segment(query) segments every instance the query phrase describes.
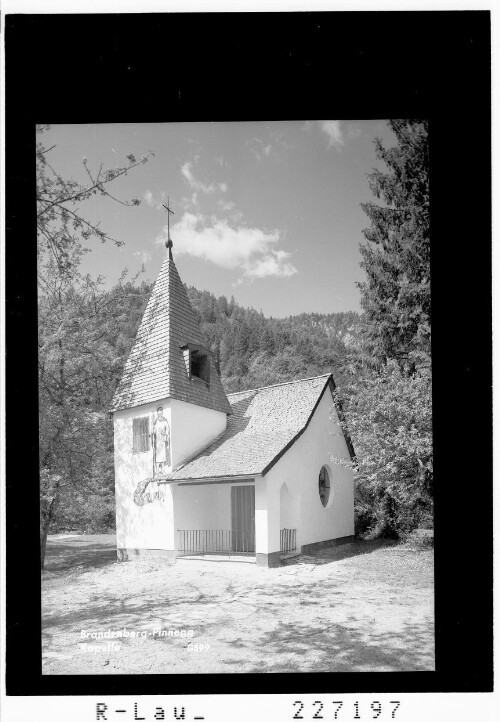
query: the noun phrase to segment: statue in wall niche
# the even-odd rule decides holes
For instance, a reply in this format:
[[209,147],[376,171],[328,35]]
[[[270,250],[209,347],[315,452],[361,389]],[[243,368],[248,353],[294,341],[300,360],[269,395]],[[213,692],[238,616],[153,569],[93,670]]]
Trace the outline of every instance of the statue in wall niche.
[[152,440],[153,444],[153,459],[154,477],[163,476],[167,471],[171,464],[170,429],[168,421],[163,415],[163,406],[157,407],[157,414],[153,424]]
[[136,488],[133,496],[135,504],[140,506],[157,501],[165,501],[165,495],[163,487],[165,482],[160,479],[166,475],[171,464],[170,428],[168,421],[163,414],[163,407],[159,406],[153,424],[153,430],[151,434],[151,438],[153,451],[153,476],[145,479],[138,484]]

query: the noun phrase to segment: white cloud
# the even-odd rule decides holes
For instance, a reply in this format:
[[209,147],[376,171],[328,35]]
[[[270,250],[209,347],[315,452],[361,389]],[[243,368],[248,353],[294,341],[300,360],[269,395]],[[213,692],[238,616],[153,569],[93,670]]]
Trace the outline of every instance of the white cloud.
[[241,211],[236,210],[232,213],[231,213],[230,217],[233,224],[237,224],[238,223],[243,219],[244,215]]
[[159,210],[162,209],[162,205],[165,201],[165,194],[162,190],[161,199],[155,198],[152,192],[148,189],[143,196],[144,201],[150,206],[155,208]]
[[250,149],[259,162],[265,157],[269,157],[272,149],[272,144],[266,144],[260,139],[254,136],[248,143]]
[[179,204],[182,209],[186,211],[192,208],[192,206],[198,206],[198,195],[195,191],[191,196],[192,197],[183,196],[180,201]]
[[228,201],[224,199],[219,199],[218,204],[222,209],[224,211],[228,212],[234,209],[235,207],[235,203],[231,201]]
[[277,145],[285,150],[290,150],[296,148],[296,143],[292,142],[288,139],[283,131],[270,131],[270,137],[273,142],[273,146]]
[[194,176],[192,169],[194,164],[198,160],[199,156],[195,156],[194,162],[188,161],[182,165],[181,172],[191,188],[196,191],[208,194],[213,194],[216,190],[226,194],[228,188],[227,183],[224,182],[216,184],[215,183],[205,184],[197,180]]
[[146,264],[152,260],[152,256],[150,252],[148,251],[137,251],[133,253],[133,256],[138,257],[142,264]]
[[273,275],[286,277],[294,274],[298,270],[291,264],[287,262],[291,254],[282,250],[273,250],[268,253],[263,254],[261,257],[256,259],[253,265],[251,275],[256,278],[261,278]]
[[[227,220],[213,217],[207,219],[201,215],[186,212],[182,217],[171,229],[171,234],[174,244],[174,253],[191,255],[227,269],[238,269],[244,273],[238,282],[249,281],[270,276],[289,277],[297,273],[297,269],[290,261],[291,254],[276,247],[280,240],[280,234],[277,230],[269,232],[259,228],[249,228],[243,225],[230,225]],[[156,240],[160,244],[164,243],[166,228],[163,234]]]
[[356,138],[360,136],[361,136],[362,132],[361,128],[357,125],[353,123],[349,123],[347,130],[347,134],[349,138]]
[[340,149],[344,144],[343,136],[341,126],[341,122],[338,120],[324,120],[319,122],[321,130],[328,136],[328,148],[333,147]]

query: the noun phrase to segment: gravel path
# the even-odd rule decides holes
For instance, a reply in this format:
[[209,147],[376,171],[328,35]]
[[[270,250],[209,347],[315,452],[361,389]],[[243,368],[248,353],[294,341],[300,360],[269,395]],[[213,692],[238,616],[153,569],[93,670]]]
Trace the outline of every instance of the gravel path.
[[[196,673],[395,671],[434,670],[433,551],[418,551],[385,542],[359,542],[323,552],[315,557],[301,556],[276,569],[261,568],[247,562],[205,561],[179,559],[175,565],[156,557],[117,564],[114,535],[84,536],[60,535],[49,537],[46,568],[42,574],[43,594],[43,674]],[[127,630],[127,637],[102,637],[110,629],[110,633]]]

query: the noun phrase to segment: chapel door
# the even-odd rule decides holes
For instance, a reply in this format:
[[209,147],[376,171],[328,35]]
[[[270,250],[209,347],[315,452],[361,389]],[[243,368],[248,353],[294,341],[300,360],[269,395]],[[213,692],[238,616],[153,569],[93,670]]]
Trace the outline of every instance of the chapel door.
[[237,552],[255,552],[255,486],[233,486],[231,489],[231,507],[232,529],[232,551]]

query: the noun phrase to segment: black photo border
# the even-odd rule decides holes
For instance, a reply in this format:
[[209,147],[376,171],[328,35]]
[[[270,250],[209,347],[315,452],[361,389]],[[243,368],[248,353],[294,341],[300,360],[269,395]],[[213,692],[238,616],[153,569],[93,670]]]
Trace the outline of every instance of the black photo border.
[[[5,16],[6,71],[6,522],[7,632],[6,689],[8,695],[189,694],[288,692],[491,692],[493,667],[491,249],[490,13],[486,11],[248,13],[13,15]],[[135,122],[397,118],[428,118],[430,122],[431,180],[433,404],[436,495],[435,564],[436,672],[291,674],[42,676],[41,672],[41,601],[38,524],[37,327],[36,270],[35,123]]]

